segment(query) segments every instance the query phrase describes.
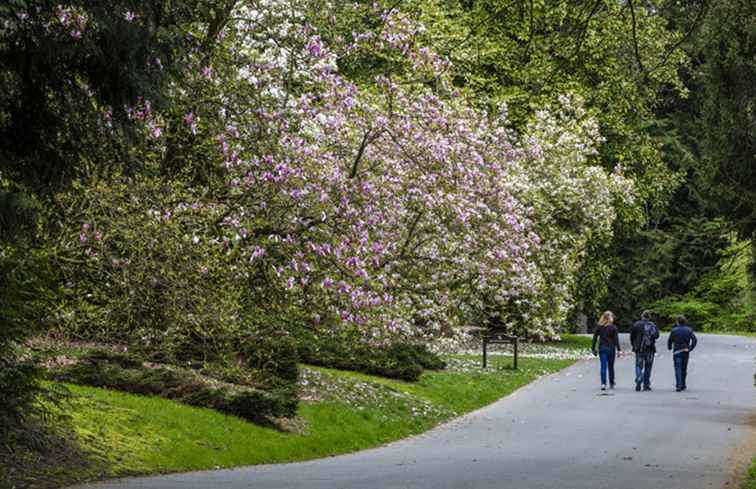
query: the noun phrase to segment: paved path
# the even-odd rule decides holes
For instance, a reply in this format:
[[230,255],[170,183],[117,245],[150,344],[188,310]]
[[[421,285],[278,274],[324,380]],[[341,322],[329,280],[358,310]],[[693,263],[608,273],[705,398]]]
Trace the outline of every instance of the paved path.
[[[634,392],[632,358],[617,361],[618,388],[606,395],[599,394],[597,361],[585,361],[559,373],[544,378],[487,407],[422,435],[377,449],[310,462],[112,481],[83,487],[90,489],[511,489],[685,489],[722,488],[729,477],[733,458],[747,458],[754,453],[754,431],[748,421],[756,412],[756,389],[753,385],[756,339],[702,335],[689,367],[689,391],[674,393],[672,361],[665,348],[657,355],[652,382],[654,392]],[[666,349],[666,336],[660,342]]]

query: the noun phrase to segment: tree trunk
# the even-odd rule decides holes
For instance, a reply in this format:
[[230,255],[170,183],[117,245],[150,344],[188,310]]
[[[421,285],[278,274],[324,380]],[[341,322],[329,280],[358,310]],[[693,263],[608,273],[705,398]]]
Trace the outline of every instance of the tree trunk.
[[576,334],[584,334],[588,333],[588,318],[583,312],[578,312],[576,319]]

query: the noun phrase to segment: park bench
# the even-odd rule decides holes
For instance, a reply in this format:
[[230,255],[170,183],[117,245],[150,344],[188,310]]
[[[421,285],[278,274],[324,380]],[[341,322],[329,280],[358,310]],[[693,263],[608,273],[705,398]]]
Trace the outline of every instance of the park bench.
[[462,328],[462,332],[473,337],[481,338],[483,358],[483,368],[487,368],[487,349],[489,344],[513,344],[513,369],[517,369],[518,361],[519,337],[507,334],[505,331],[497,328],[477,326],[466,326]]
[[518,354],[519,338],[505,333],[501,331],[493,330],[487,330],[481,333],[482,343],[482,364],[483,368],[487,368],[487,348],[489,344],[513,344],[513,369],[518,369]]

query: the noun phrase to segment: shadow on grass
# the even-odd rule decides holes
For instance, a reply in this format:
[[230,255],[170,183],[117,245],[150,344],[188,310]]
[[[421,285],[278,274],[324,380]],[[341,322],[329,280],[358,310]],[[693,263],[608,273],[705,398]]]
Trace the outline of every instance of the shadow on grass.
[[59,419],[55,428],[39,420],[28,423],[27,427],[14,430],[9,437],[9,443],[0,445],[0,488],[27,489],[40,489],[57,488],[70,484],[102,478],[107,472],[105,461],[98,458],[80,448],[75,434],[65,422],[61,424]]

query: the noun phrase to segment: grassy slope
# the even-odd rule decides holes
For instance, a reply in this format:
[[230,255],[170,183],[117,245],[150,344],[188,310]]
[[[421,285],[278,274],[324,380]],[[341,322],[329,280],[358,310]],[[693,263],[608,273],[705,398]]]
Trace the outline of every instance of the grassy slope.
[[324,385],[341,385],[331,398],[300,404],[299,416],[305,427],[302,433],[288,433],[262,427],[209,410],[190,407],[166,400],[79,386],[69,386],[76,397],[69,411],[77,437],[84,449],[91,453],[96,469],[83,470],[74,478],[111,477],[120,475],[207,469],[253,464],[290,462],[344,453],[378,445],[424,431],[447,419],[483,406],[530,382],[541,375],[559,370],[573,362],[568,360],[522,359],[520,370],[514,371],[502,367],[510,362],[500,357],[486,373],[475,367],[476,360],[459,359],[455,370],[425,373],[418,383],[407,383],[359,374],[321,369],[307,369]]

